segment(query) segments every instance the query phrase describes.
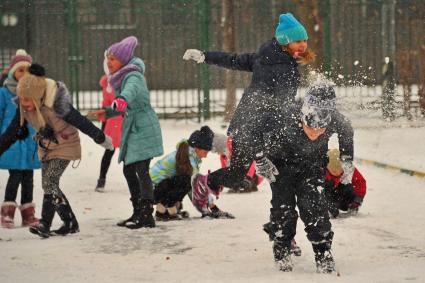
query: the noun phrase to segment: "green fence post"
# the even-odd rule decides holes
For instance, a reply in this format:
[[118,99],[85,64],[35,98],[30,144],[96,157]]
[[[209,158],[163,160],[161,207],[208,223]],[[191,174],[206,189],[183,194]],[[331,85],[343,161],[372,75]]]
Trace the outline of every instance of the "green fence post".
[[76,12],[76,5],[75,0],[67,0],[67,19],[69,35],[69,40],[68,47],[69,45],[68,57],[70,84],[71,93],[76,94],[76,108],[80,109],[79,91],[78,68],[77,63],[78,65],[78,57],[77,44],[78,36]]
[[[209,24],[210,16],[209,18],[210,8],[210,0],[199,0],[199,12],[200,32],[199,36],[200,40],[200,48],[203,50],[209,50]],[[207,64],[203,64],[200,66],[201,78],[201,87],[203,91],[203,95],[202,108],[203,118],[207,120],[210,118],[210,107],[209,84],[209,69]]]

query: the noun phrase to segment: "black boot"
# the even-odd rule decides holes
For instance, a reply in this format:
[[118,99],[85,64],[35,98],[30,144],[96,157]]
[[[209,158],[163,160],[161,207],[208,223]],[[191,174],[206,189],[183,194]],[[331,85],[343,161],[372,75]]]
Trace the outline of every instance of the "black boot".
[[79,232],[79,225],[70,205],[68,201],[64,195],[63,199],[59,200],[60,203],[58,204],[57,209],[58,214],[63,222],[62,226],[59,229],[51,231],[51,234],[64,236],[68,234],[71,234]]
[[147,199],[143,199],[139,201],[140,207],[140,214],[131,221],[126,224],[126,227],[130,229],[137,229],[145,227],[146,228],[151,228],[155,227],[155,220],[152,214],[153,214],[154,209],[153,208],[153,200]]
[[317,244],[313,245],[313,250],[315,254],[315,259],[317,271],[319,273],[331,273],[335,271],[335,263],[330,249],[331,245],[330,243],[324,243],[320,244]]
[[276,262],[280,270],[285,272],[289,272],[293,270],[293,265],[291,257],[290,241],[289,243],[284,243],[277,240],[275,240],[273,244],[273,250],[275,262]]
[[29,228],[29,231],[34,234],[38,235],[43,238],[48,238],[50,235],[50,229],[52,221],[54,217],[55,210],[55,206],[53,200],[53,196],[50,194],[45,194],[43,198],[41,217],[39,224],[34,225]]
[[131,197],[131,201],[133,206],[133,213],[128,219],[122,220],[117,223],[117,226],[121,227],[125,227],[130,223],[134,223],[135,219],[139,217],[141,212],[140,204],[140,200],[136,200],[132,198]]
[[105,192],[105,187],[106,179],[104,178],[99,178],[97,182],[97,184],[95,190],[97,192]]

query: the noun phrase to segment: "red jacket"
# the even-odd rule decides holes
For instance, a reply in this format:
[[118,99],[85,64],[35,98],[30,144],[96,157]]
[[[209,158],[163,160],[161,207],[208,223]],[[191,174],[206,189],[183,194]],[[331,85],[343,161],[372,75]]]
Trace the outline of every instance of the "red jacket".
[[[366,181],[359,171],[355,168],[352,179],[352,184],[354,189],[354,193],[359,197],[363,199],[366,193]],[[330,173],[328,169],[326,169],[326,173],[325,180],[328,181],[334,181],[334,188],[338,187],[341,181],[340,180],[342,174],[339,176],[335,176]]]
[[[106,122],[104,133],[112,138],[113,145],[115,148],[119,147],[122,131],[122,126],[123,116],[115,116],[101,122]],[[107,92],[107,78],[105,74],[100,80],[99,83],[102,88],[103,92],[103,98],[102,107],[105,108],[110,106],[115,98],[114,92]]]

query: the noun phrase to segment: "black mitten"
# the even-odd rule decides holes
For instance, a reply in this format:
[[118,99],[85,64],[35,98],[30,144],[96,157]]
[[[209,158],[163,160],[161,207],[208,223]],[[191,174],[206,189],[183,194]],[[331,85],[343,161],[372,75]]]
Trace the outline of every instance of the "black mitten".
[[57,139],[56,138],[53,128],[48,125],[44,126],[46,127],[40,129],[38,133],[39,134],[41,139],[45,139],[53,142],[57,144],[59,143]]
[[19,140],[23,140],[27,138],[29,134],[29,133],[26,123],[25,124],[19,127],[16,132],[16,138]]

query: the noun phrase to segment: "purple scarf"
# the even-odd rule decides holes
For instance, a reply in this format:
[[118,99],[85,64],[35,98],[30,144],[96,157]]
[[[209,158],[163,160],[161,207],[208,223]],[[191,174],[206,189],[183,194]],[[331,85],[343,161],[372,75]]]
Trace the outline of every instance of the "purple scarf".
[[134,71],[138,71],[140,72],[142,71],[140,67],[136,65],[132,64],[127,64],[115,73],[109,76],[108,77],[108,85],[112,87],[114,90],[120,88],[123,80],[126,75],[130,72]]

